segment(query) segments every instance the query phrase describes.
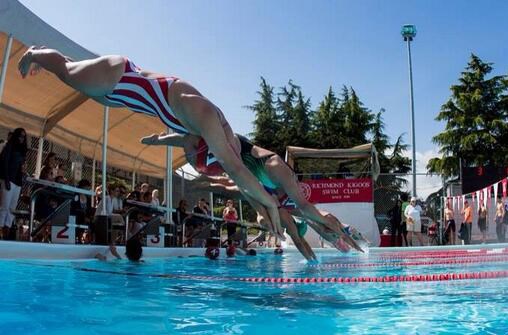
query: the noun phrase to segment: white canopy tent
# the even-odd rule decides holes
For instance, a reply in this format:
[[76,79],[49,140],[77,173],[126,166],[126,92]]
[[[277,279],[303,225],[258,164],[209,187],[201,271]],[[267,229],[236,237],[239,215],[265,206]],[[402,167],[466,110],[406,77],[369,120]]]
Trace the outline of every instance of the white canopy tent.
[[[43,71],[36,77],[29,77],[23,80],[17,70],[17,61],[29,45],[42,45],[59,50],[74,59],[79,60],[98,56],[68,38],[43,21],[16,0],[1,0],[0,5],[0,48],[1,53],[0,92],[0,125],[10,128],[23,127],[30,135],[46,139],[95,160],[102,156],[103,168],[107,164],[114,167],[137,173],[166,179],[166,199],[170,200],[172,170],[186,164],[183,150],[153,146],[145,146],[138,141],[142,136],[167,130],[159,119],[131,112],[122,108],[114,108],[109,114],[107,109],[64,84],[52,74]],[[42,158],[42,141],[40,141],[38,169]]]
[[[379,230],[374,213],[374,202],[335,202],[333,203],[323,203],[315,204],[318,208],[333,214],[342,222],[346,224],[352,225],[360,231],[370,241],[372,246],[378,246],[380,242]],[[316,149],[288,146],[286,149],[286,160],[289,166],[294,167],[295,160],[304,158],[323,159],[327,159],[331,158],[345,161],[361,159],[367,161],[370,168],[369,174],[374,182],[378,178],[380,169],[375,146],[370,143],[351,148],[343,149]],[[311,245],[316,247],[320,245],[319,236],[313,231],[309,231],[305,236]]]

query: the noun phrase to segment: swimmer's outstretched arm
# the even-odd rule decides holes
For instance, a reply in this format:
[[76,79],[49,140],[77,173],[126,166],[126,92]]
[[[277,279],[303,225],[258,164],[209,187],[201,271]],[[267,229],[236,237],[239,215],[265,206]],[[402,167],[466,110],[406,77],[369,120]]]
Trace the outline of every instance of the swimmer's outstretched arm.
[[279,156],[274,156],[273,159],[267,161],[267,172],[272,179],[278,182],[280,188],[284,190],[290,199],[294,201],[298,209],[301,213],[301,216],[307,219],[323,225],[341,236],[344,240],[344,241],[357,250],[363,252],[360,246],[349,236],[345,233],[342,225],[339,220],[324,216],[320,212],[314,205],[307,200],[298,186],[298,182],[294,173],[282,160]]
[[18,69],[22,77],[24,78],[28,75],[33,63],[55,74],[61,80],[65,82],[68,78],[68,74],[69,72],[66,64],[73,61],[68,57],[67,57],[58,51],[53,49],[39,48],[32,45],[24,54],[18,63]]

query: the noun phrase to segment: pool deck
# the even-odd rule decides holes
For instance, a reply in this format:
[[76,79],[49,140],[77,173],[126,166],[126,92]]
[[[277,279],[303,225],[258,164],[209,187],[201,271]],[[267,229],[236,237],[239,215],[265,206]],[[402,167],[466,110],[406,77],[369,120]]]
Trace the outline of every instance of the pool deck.
[[[72,245],[22,242],[6,241],[0,241],[0,259],[45,259],[64,260],[91,259],[98,253],[104,254],[108,248],[107,246],[95,245]],[[494,253],[508,247],[508,243],[501,244],[491,244],[431,246],[403,248],[399,247],[389,248],[370,248],[368,253],[373,254],[387,252],[438,250],[470,250],[473,252],[476,250],[485,249],[492,250]],[[165,248],[143,247],[143,258],[186,257],[204,255],[204,248]],[[274,249],[264,248],[256,248],[257,253],[272,253]],[[315,252],[333,252],[334,249],[328,248],[315,248]],[[124,246],[117,246],[118,251],[122,256],[125,252]],[[298,252],[293,248],[286,248],[284,252]],[[226,257],[225,252],[221,252],[221,257]]]

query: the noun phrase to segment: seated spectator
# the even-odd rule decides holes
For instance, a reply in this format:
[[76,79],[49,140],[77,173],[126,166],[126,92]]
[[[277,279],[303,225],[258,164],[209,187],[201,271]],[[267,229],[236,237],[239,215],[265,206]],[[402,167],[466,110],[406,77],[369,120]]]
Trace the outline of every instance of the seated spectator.
[[63,172],[60,168],[58,164],[57,157],[56,153],[52,152],[49,152],[47,156],[43,163],[43,167],[48,167],[52,169],[54,174],[55,178],[58,176],[63,176]]
[[160,206],[159,193],[158,189],[154,189],[152,192],[151,199],[151,205],[156,206]]
[[96,187],[95,192],[95,202],[94,207],[97,207],[101,201],[102,199],[102,185],[100,185]]
[[[71,215],[76,216],[76,225],[90,225],[92,216],[91,197],[83,194],[79,194],[78,198],[71,203]],[[88,243],[88,235],[85,229],[81,228],[77,228],[77,243]],[[91,184],[88,180],[84,179],[78,183],[77,187],[83,189],[90,189]]]
[[192,217],[192,215],[191,214],[187,212],[187,201],[183,199],[182,198],[179,202],[178,206],[175,211],[175,212],[172,213],[172,220],[176,227],[177,242],[177,246],[182,246],[182,234],[183,228],[182,230],[183,225],[186,221]]
[[110,195],[106,192],[106,196],[104,198],[102,190],[102,186],[98,186],[96,189],[96,197],[98,202],[95,213],[95,216],[101,215],[105,215],[110,216],[113,214],[113,210],[112,203]]
[[111,197],[112,205],[112,212],[118,214],[123,214],[124,212],[123,204],[123,200],[121,197],[121,192],[120,187],[116,186],[117,187],[112,187]]
[[122,185],[119,186],[120,190],[120,197],[124,202],[125,200],[126,199],[128,194],[127,191],[126,187]]
[[147,191],[147,192],[142,193],[141,198],[142,196],[142,202],[146,203],[151,204],[152,199],[152,195],[151,193]]
[[[149,184],[146,183],[142,183],[139,188],[139,201],[144,202],[150,203],[151,202],[151,193],[149,193]],[[147,194],[148,192],[148,196]],[[149,198],[150,200],[148,200]]]
[[[111,221],[112,226],[121,226],[126,225],[122,215],[114,212],[113,207],[113,199],[110,195],[110,191],[116,191],[117,188],[111,187],[108,191],[105,196],[103,196],[101,200],[97,206],[95,213],[95,217],[105,215],[109,217]],[[123,235],[120,231],[116,230],[112,230],[111,239],[114,241],[118,239],[123,241]]]
[[57,183],[64,184],[68,184],[68,180],[63,176],[59,175],[60,176],[56,176],[54,181]]
[[[53,195],[42,192],[39,192],[36,200],[34,206],[34,219],[40,222],[42,222],[54,212],[58,206],[59,202],[57,198]],[[45,227],[41,231],[35,238],[35,241],[46,242],[50,242],[51,230],[51,224],[47,223]],[[46,167],[42,169],[40,179],[50,181],[54,181],[53,173],[54,173],[53,169]],[[36,185],[33,190],[33,192],[46,187],[41,185]]]
[[140,189],[140,185],[139,184],[135,186],[133,191],[128,194],[126,199],[129,200],[137,201],[141,202],[142,201]]

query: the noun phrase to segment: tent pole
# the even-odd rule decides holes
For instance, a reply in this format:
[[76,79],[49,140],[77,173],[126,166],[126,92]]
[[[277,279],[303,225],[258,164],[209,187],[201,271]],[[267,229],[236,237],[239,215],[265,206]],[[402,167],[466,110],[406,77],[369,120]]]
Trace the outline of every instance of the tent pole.
[[38,179],[40,176],[40,175],[42,167],[43,146],[44,144],[44,137],[40,136],[42,137],[39,137],[38,148],[36,162],[36,166],[35,175]]
[[[171,214],[173,199],[172,197],[173,193],[173,182],[172,177],[173,169],[172,171],[173,150],[173,146],[167,146],[166,159],[166,187],[165,189],[166,193],[165,197],[166,201],[166,223],[172,224],[172,218]],[[168,127],[168,133],[171,133],[173,131]]]
[[[95,187],[96,179],[96,160],[94,157],[92,164],[92,174],[91,187],[91,191],[95,193],[95,190],[96,186]],[[95,194],[92,196],[91,203],[92,207],[95,207]]]
[[104,105],[104,111],[103,134],[102,158],[102,199],[103,203],[102,210],[102,216],[107,214],[106,210],[107,180],[107,154],[109,119],[109,107]]
[[13,39],[12,34],[9,34],[8,37],[5,48],[3,57],[2,66],[0,74],[0,104],[2,101],[3,93],[5,82],[10,53],[12,45]]

